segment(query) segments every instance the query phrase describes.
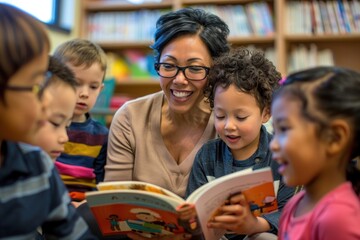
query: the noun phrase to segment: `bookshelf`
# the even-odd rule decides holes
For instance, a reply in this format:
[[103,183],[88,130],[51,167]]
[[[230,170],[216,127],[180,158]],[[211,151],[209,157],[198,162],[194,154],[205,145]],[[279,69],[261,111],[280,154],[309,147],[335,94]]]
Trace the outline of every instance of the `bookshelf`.
[[[338,3],[338,1],[317,1],[307,0],[303,1],[281,0],[266,1],[248,0],[179,0],[147,1],[141,4],[133,4],[125,0],[82,0],[81,5],[81,37],[90,39],[98,43],[106,52],[120,52],[124,50],[134,49],[149,54],[153,53],[149,47],[152,41],[152,37],[137,39],[101,39],[106,34],[100,34],[100,38],[94,38],[89,35],[91,21],[89,21],[89,17],[105,13],[129,14],[135,12],[150,11],[150,15],[154,13],[161,13],[172,10],[176,10],[186,6],[196,7],[200,5],[204,7],[217,7],[216,10],[222,9],[227,7],[231,9],[239,5],[245,7],[257,3],[266,3],[269,8],[273,18],[273,33],[257,34],[257,33],[233,35],[229,36],[229,42],[234,46],[245,46],[250,45],[265,50],[272,49],[272,57],[279,71],[285,76],[292,70],[289,66],[289,62],[293,61],[292,54],[295,49],[308,49],[316,47],[316,51],[331,53],[333,57],[333,63],[337,65],[354,69],[360,71],[360,29],[356,31],[337,33],[314,30],[301,32],[293,32],[287,24],[295,22],[294,17],[296,14],[303,13],[301,19],[312,18],[314,19],[302,20],[315,25],[320,13],[312,9],[316,7],[320,7],[320,2],[334,2]],[[160,90],[159,82],[154,77],[138,80],[130,77],[126,79],[119,79],[116,87],[115,94],[137,97]],[[359,0],[344,0],[340,3],[352,4],[351,12],[356,19],[360,19],[360,8],[358,9],[352,5],[359,3]],[[135,20],[136,27],[155,27],[155,20],[149,21],[149,23],[141,23],[141,20]],[[307,5],[301,10],[288,7],[291,5],[300,5]],[[127,25],[120,22],[118,25]],[[230,32],[234,31],[230,26]],[[312,6],[314,1],[315,7]]]

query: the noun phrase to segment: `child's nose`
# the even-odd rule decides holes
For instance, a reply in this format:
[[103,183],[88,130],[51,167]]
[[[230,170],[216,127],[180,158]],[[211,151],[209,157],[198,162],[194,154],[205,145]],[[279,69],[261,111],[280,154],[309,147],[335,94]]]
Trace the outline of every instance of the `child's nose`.
[[88,88],[87,87],[83,87],[79,89],[80,95],[80,97],[87,97],[89,94]]
[[228,119],[225,124],[225,129],[227,130],[231,130],[235,129],[235,125],[231,119]]

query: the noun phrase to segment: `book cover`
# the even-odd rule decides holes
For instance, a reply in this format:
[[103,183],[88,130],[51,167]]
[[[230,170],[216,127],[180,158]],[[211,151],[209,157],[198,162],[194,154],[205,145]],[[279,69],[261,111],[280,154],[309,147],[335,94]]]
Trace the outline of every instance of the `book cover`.
[[185,232],[187,228],[183,224],[178,218],[176,208],[185,203],[190,203],[194,204],[201,231],[206,240],[218,240],[221,236],[225,234],[225,230],[209,229],[206,225],[208,221],[218,213],[217,209],[227,201],[229,197],[240,192],[244,194],[254,215],[259,216],[263,214],[269,213],[277,210],[277,202],[273,182],[272,174],[270,167],[253,171],[250,169],[233,173],[214,180],[202,186],[192,193],[186,200],[167,190],[159,186],[147,183],[134,181],[124,181],[100,183],[98,186],[99,192],[86,192],[86,198],[90,208],[94,215],[104,236],[122,235],[131,232],[135,232],[149,238],[161,235],[171,235]]

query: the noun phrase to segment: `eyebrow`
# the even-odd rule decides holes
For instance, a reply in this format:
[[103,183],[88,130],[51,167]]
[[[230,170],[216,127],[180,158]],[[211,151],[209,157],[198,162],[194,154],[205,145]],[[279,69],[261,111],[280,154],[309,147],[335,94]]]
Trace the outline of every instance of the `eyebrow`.
[[[200,58],[189,58],[191,59],[187,59],[186,62],[190,62],[199,61],[199,60],[204,61],[204,59]],[[173,60],[179,60],[171,55],[164,55],[165,58],[169,58]]]
[[277,122],[276,123],[287,121],[289,119],[285,116],[280,116],[282,117],[274,118],[273,116],[273,123]]

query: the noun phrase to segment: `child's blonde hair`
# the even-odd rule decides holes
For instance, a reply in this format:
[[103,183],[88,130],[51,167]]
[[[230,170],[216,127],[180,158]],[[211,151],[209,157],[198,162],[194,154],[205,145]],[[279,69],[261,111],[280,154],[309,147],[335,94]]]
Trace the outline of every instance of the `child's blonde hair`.
[[70,63],[77,67],[84,65],[87,69],[95,63],[100,63],[101,69],[104,73],[104,78],[107,66],[107,58],[105,53],[103,49],[98,45],[88,40],[82,39],[73,39],[62,44],[57,47],[54,52],[53,56],[61,60],[66,63]]

